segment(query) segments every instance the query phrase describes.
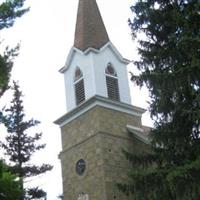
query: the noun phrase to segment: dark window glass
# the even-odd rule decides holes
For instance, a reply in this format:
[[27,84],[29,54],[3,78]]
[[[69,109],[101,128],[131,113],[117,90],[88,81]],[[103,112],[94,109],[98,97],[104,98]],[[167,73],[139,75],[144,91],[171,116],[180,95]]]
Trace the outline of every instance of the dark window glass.
[[111,63],[108,63],[107,67],[105,73],[106,71],[106,74],[117,77],[117,75]]
[[82,77],[83,77],[82,71],[81,71],[79,67],[77,67],[75,73],[74,81],[76,81],[80,79]]

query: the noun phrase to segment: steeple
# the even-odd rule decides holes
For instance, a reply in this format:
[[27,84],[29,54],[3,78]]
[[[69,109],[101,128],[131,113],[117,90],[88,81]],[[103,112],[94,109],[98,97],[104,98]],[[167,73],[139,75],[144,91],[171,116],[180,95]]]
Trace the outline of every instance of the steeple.
[[142,144],[147,142],[145,136],[147,128],[142,126],[141,121],[141,117],[145,110],[131,105],[131,97],[129,87],[129,80],[126,66],[130,62],[123,57],[109,39],[107,32],[97,5],[96,0],[79,0],[74,46],[71,48],[64,67],[59,71],[64,74],[65,83],[66,101],[67,113],[54,122],[61,127],[62,141],[62,149],[60,156],[62,168],[63,188],[64,200],[81,199],[90,200],[103,200],[122,199],[124,200],[133,199],[132,195],[129,198],[116,189],[116,183],[125,182],[128,171],[131,167],[124,157],[122,149],[137,154],[148,148]]
[[128,60],[122,57],[122,56],[110,41],[99,10],[96,0],[79,0],[76,26],[74,44],[69,53],[64,67],[59,71],[64,73],[66,90],[66,96],[67,110],[69,111],[79,107],[79,106],[93,97],[98,96],[103,97],[116,102],[122,102],[131,105],[131,98],[129,89],[126,65],[130,62]]
[[103,46],[108,42],[109,42],[109,38],[104,24],[97,4],[95,0],[79,0],[79,4],[78,9],[76,26],[74,43],[74,47],[75,47],[83,51],[90,47],[92,48],[99,49]]

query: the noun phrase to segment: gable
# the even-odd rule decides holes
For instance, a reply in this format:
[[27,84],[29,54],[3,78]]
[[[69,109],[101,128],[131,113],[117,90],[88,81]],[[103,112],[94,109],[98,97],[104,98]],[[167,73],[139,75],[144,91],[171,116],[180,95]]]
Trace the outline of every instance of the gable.
[[130,63],[131,62],[127,59],[123,58],[121,54],[120,53],[111,42],[108,42],[107,44],[102,47],[102,48],[98,50],[93,48],[89,48],[84,51],[82,51],[76,48],[77,47],[72,47],[69,53],[64,67],[59,70],[59,72],[63,73],[68,70],[68,69],[71,65],[72,61],[74,58],[75,54],[83,55],[86,56],[90,53],[92,52],[93,53],[98,54],[104,51],[109,48],[113,54],[117,59],[120,62],[126,64],[126,65]]

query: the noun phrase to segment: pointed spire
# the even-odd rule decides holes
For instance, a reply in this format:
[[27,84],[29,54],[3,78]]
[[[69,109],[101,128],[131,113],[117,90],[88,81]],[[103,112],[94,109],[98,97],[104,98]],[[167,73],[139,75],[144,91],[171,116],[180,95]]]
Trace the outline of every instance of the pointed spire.
[[83,51],[90,47],[97,49],[99,49],[108,42],[109,42],[109,38],[104,24],[98,7],[96,1],[97,0],[79,0],[79,4],[78,9],[76,26],[74,43],[74,47],[75,47]]

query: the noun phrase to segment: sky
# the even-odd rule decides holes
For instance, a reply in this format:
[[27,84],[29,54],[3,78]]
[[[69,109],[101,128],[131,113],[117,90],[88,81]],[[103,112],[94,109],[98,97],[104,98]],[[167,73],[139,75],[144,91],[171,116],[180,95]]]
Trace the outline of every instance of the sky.
[[[41,121],[41,125],[37,128],[43,132],[43,137],[42,142],[47,144],[46,149],[34,155],[33,162],[42,163],[49,163],[54,165],[54,169],[46,174],[32,179],[28,180],[27,184],[37,184],[46,190],[48,195],[47,200],[56,200],[58,195],[62,193],[62,185],[60,161],[58,158],[59,153],[61,150],[61,140],[59,127],[53,123],[59,117],[66,113],[64,79],[63,75],[57,71],[64,66],[67,56],[73,44],[76,18],[78,4],[78,0],[27,0],[26,6],[30,6],[30,11],[16,21],[15,26],[0,33],[3,40],[3,45],[8,45],[12,47],[19,43],[21,46],[19,56],[15,59],[15,63],[12,72],[11,80],[18,81],[24,96],[24,105],[27,118],[33,118]],[[130,10],[130,6],[134,3],[134,0],[97,0],[110,40],[124,57],[130,60],[135,60],[139,58],[136,48],[137,43],[132,40],[130,28],[129,29],[127,20],[133,16]],[[130,82],[130,87],[132,94],[132,103],[137,106],[147,108],[148,92],[144,89],[140,90],[136,85]],[[8,105],[12,97],[7,93],[0,100],[0,105]],[[142,120],[144,125],[152,125],[147,111]],[[137,72],[135,66],[129,65],[128,71]]]

